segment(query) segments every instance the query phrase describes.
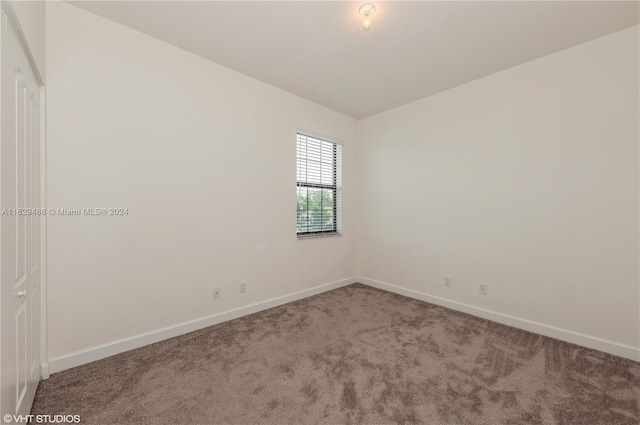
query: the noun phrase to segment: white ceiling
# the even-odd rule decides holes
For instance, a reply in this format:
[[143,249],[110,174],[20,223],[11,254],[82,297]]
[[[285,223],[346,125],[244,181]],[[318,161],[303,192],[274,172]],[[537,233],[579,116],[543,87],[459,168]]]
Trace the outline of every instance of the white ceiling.
[[473,1],[425,2],[374,2],[376,9],[369,33],[362,30],[358,7],[364,2],[337,2],[315,1],[296,2],[144,1],[83,1],[72,4],[192,52],[247,75],[358,119],[362,118],[634,25],[639,23],[639,3],[606,1],[594,2],[563,1],[547,2],[506,1],[498,2]]

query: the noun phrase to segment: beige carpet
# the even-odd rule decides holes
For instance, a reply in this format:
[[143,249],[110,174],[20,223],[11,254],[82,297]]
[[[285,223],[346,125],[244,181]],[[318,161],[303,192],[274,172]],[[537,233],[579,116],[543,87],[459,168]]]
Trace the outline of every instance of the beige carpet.
[[186,424],[195,425],[218,424],[527,424],[638,425],[640,421],[640,363],[551,339],[408,298],[356,284],[56,374],[39,386],[32,414],[77,414],[85,424]]

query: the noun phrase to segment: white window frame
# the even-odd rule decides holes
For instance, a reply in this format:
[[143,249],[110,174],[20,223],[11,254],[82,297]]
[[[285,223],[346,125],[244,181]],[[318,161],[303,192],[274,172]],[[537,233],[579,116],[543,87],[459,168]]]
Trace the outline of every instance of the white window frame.
[[[300,193],[300,188],[315,188],[333,191],[333,201],[332,228],[328,230],[301,231],[300,222],[300,211],[296,201],[296,215],[297,239],[303,239],[325,237],[341,236],[342,232],[342,165],[343,161],[342,154],[342,143],[332,138],[302,129],[297,129],[296,134],[296,164],[297,174],[296,183],[297,197]],[[307,143],[310,142],[314,143],[323,142],[333,145],[333,180],[332,184],[314,182],[310,182],[308,176],[309,171],[308,162],[304,162],[308,165],[301,170],[300,151],[300,143]]]

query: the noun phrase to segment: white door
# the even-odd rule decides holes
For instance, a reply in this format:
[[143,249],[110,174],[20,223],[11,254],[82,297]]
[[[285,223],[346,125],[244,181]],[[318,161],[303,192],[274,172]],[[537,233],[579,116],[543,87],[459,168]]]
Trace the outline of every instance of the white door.
[[40,375],[40,215],[29,215],[27,210],[40,208],[40,164],[39,87],[27,57],[19,41],[14,28],[3,9],[1,25],[0,80],[0,207],[2,211],[0,231],[0,317],[0,378],[1,390],[0,407],[2,415],[24,415],[29,414]]

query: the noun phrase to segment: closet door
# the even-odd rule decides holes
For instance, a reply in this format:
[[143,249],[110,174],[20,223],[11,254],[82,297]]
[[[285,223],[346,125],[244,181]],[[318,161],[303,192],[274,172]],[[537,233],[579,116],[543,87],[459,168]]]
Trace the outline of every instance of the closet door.
[[40,376],[40,216],[35,212],[40,206],[40,180],[39,87],[26,54],[9,19],[2,9],[0,71],[1,76],[0,103],[0,207],[2,211],[0,231],[0,333],[0,355],[1,415],[25,415],[29,414]]

